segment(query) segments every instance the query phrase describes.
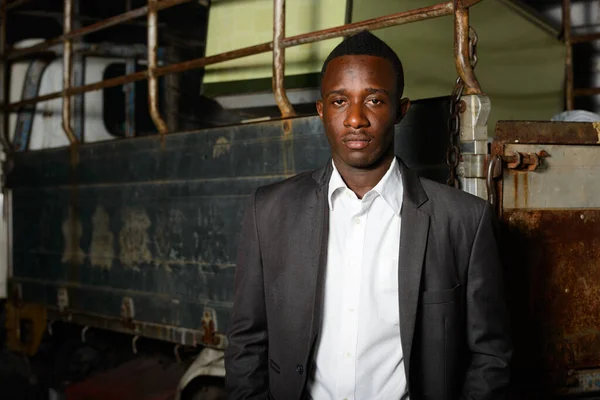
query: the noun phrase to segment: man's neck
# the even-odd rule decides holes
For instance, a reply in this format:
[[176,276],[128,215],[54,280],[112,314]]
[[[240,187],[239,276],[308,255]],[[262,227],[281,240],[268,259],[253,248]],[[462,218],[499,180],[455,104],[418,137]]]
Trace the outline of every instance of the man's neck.
[[393,154],[392,156],[384,157],[376,166],[366,169],[356,168],[349,166],[344,163],[334,161],[336,168],[349,189],[355,193],[359,199],[362,199],[365,194],[379,183],[388,170],[394,158]]

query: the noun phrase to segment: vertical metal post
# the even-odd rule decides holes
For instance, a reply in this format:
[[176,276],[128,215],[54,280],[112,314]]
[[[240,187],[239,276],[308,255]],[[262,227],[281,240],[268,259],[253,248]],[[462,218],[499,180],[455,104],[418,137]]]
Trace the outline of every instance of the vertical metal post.
[[[74,108],[74,132],[75,136],[79,142],[84,142],[85,100],[85,94],[81,93],[73,97]],[[75,54],[73,57],[73,72],[74,86],[76,87],[84,85],[85,75],[85,57],[81,54]],[[83,0],[74,0],[73,7],[73,14],[75,17],[72,28],[77,30],[82,27],[79,17],[80,13],[80,2]],[[83,43],[84,41],[83,37],[75,39],[75,43]]]
[[149,108],[152,119],[160,134],[163,135],[169,132],[167,126],[158,109],[158,79],[155,73],[157,66],[158,36],[158,15],[157,4],[158,0],[148,0],[148,29],[147,33],[148,49],[148,74]]
[[570,8],[571,4],[571,0],[563,0],[562,5],[563,32],[566,49],[565,56],[565,86],[566,108],[568,110],[574,110],[574,86],[573,65],[572,46],[573,48],[572,37],[572,28]]
[[284,84],[285,70],[285,49],[282,45],[282,41],[285,37],[285,0],[274,0],[274,12],[273,35],[273,79],[272,83],[275,99],[283,118],[291,117],[295,115],[293,108],[285,92]]
[[[135,123],[135,83],[129,83],[124,85],[125,99],[125,137],[134,137],[136,128]],[[131,74],[135,72],[136,61],[135,58],[130,58],[126,60],[126,74]]]
[[478,94],[482,92],[480,85],[476,77],[470,61],[469,21],[469,9],[464,5],[463,0],[454,0],[454,47],[455,63],[459,76],[465,84],[464,94]]
[[[77,143],[77,139],[73,131],[71,124],[71,97],[66,93],[71,87],[72,65],[72,40],[66,39],[64,40],[63,65],[63,92],[62,119],[62,126],[71,144]],[[68,34],[72,28],[72,22],[73,0],[64,0],[64,35]]]
[[[0,104],[3,105],[10,103],[8,83],[8,75],[9,73],[8,62],[4,57],[7,50],[7,12],[8,0],[1,0],[0,7]],[[1,114],[0,127],[0,141],[6,153],[11,150],[9,127],[9,116],[10,112],[8,110],[4,111],[0,110]]]

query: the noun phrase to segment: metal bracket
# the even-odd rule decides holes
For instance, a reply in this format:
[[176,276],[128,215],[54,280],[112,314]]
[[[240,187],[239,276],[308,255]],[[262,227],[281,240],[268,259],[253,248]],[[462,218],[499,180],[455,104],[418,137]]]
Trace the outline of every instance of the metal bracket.
[[65,311],[69,306],[69,300],[68,289],[62,287],[57,289],[57,307],[60,313],[65,312]]
[[82,343],[86,343],[86,334],[89,328],[90,327],[86,325],[82,330],[81,333],[81,339]]
[[134,354],[137,354],[138,352],[137,346],[137,342],[139,338],[137,335],[133,337],[132,342],[132,350]]
[[121,315],[124,319],[129,320],[133,320],[135,316],[135,311],[134,302],[132,298],[130,297],[123,297],[121,307]]

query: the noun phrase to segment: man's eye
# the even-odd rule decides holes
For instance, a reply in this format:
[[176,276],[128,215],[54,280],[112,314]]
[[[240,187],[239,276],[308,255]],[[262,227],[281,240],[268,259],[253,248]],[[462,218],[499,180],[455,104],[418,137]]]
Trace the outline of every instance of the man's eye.
[[344,104],[345,101],[342,99],[335,99],[337,100],[333,100],[333,104],[340,106]]
[[368,100],[374,105],[377,105],[382,103],[382,101],[378,99],[372,99]]

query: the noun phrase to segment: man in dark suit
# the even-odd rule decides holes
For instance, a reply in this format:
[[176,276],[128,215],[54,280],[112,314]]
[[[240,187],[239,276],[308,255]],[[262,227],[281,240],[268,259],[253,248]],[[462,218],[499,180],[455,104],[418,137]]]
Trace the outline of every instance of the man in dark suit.
[[402,98],[404,82],[402,66],[396,54],[385,43],[366,31],[342,41],[323,64],[320,101],[316,103],[331,149],[332,159],[320,170],[303,173],[279,183],[256,189],[244,218],[236,271],[234,309],[226,354],[226,381],[231,399],[321,400],[326,399],[388,400],[411,399],[502,399],[508,382],[511,351],[503,293],[502,274],[494,233],[492,211],[486,202],[464,192],[418,177],[394,156],[394,126],[408,110],[409,102]]

